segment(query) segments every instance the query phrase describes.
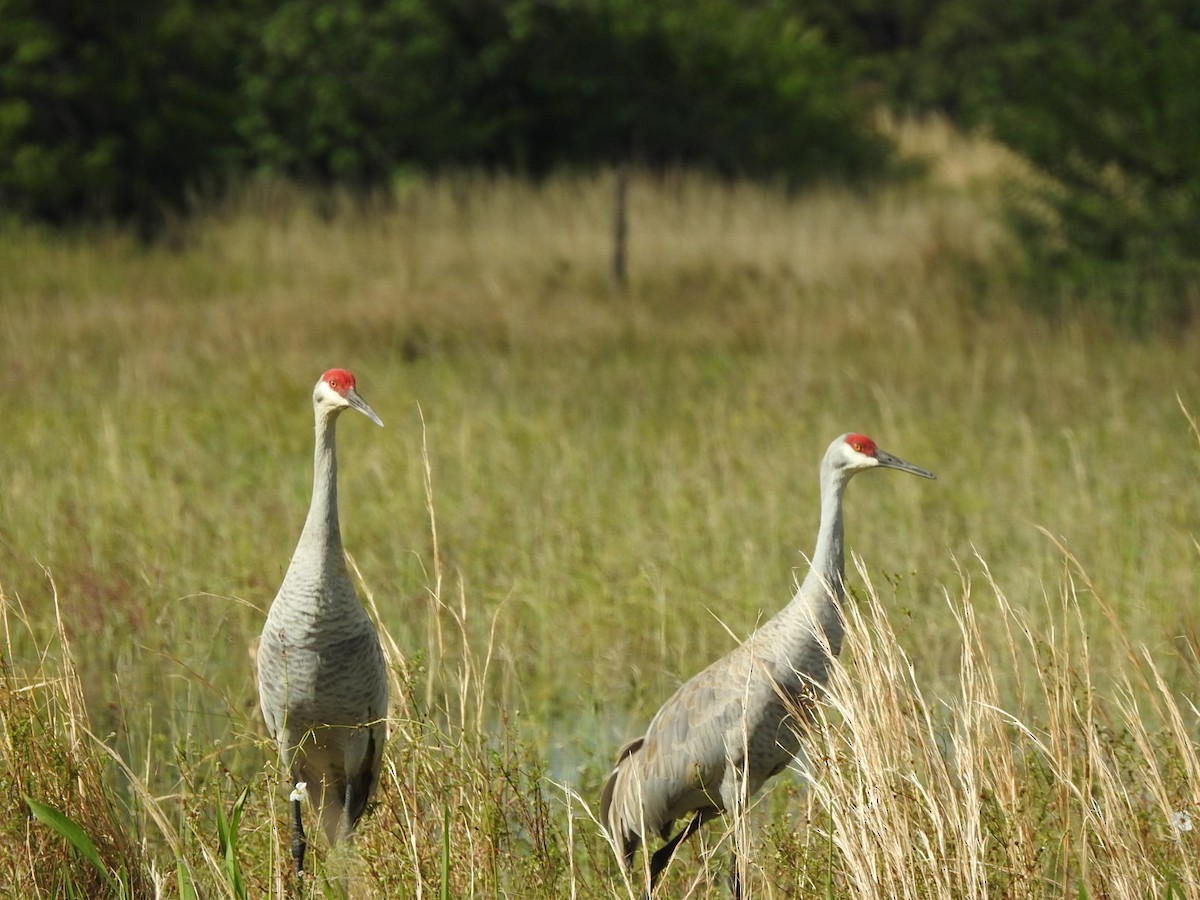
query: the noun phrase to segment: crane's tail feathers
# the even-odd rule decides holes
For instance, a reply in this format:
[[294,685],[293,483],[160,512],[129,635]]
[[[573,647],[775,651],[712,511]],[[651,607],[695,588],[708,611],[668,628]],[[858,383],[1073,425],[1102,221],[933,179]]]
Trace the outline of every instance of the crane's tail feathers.
[[613,842],[614,849],[619,847],[624,868],[628,871],[632,870],[634,857],[642,842],[640,836],[634,831],[622,827],[620,823],[611,822],[608,817],[611,788],[615,775],[606,786],[605,794],[602,800],[601,824]]
[[621,748],[613,769],[603,788],[600,800],[600,822],[615,842],[620,842],[625,859],[627,868],[632,864],[632,859],[640,843],[640,838],[625,827],[625,823],[619,821],[620,815],[614,815],[614,802],[618,788],[618,782],[623,763],[637,751],[642,745],[644,738],[640,737],[631,741]]
[[343,822],[342,820],[340,838],[348,838],[364,814],[375,789],[382,761],[382,742],[373,729],[367,729],[367,744],[362,765],[358,771],[350,774],[346,784]]

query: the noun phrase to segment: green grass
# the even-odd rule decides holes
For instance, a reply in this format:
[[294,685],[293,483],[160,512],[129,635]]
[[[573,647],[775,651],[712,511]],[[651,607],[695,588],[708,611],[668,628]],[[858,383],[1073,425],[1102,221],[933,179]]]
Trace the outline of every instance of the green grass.
[[[913,897],[952,896],[973,878],[992,895],[1200,896],[1185,863],[1197,833],[1172,833],[1166,811],[1200,813],[1195,737],[1200,444],[1185,411],[1200,409],[1200,340],[1195,332],[1133,337],[1081,312],[1052,323],[1023,314],[1004,291],[1010,256],[994,213],[1004,159],[929,129],[908,138],[937,142],[931,181],[866,196],[826,189],[790,201],[763,187],[718,185],[690,175],[633,181],[629,294],[608,293],[608,180],[563,179],[541,186],[466,177],[419,185],[390,205],[310,196],[262,186],[182,227],[176,245],[144,249],[117,232],[70,238],[14,229],[0,243],[0,345],[8,365],[0,574],[6,620],[0,689],[1,881],[25,896],[62,896],[66,877],[87,896],[124,877],[137,895],[237,896],[217,827],[237,822],[236,859],[247,897],[283,893],[288,865],[282,779],[258,722],[249,645],[281,578],[305,515],[311,478],[311,384],[330,365],[349,366],[387,428],[340,424],[342,527],[347,548],[394,649],[397,700],[382,790],[354,854],[332,859],[308,892],[321,897],[350,881],[357,896],[611,896],[623,892],[611,852],[588,814],[617,747],[639,730],[673,689],[786,601],[816,534],[816,466],[829,439],[852,428],[940,476],[932,484],[883,472],[858,479],[847,495],[847,541],[872,577],[852,576],[866,618],[846,654],[848,681],[816,746],[817,789],[783,778],[752,814],[750,896],[861,896],[872,853],[904,834]],[[914,779],[947,791],[979,778],[978,803],[929,811],[886,779],[899,762],[873,754],[887,737],[922,763]],[[728,841],[705,868],[688,847],[666,878],[671,896],[719,892]],[[109,879],[31,816],[22,794],[63,812],[93,839]],[[857,758],[892,790],[887,830],[854,824]],[[998,709],[985,724],[994,744],[935,772],[954,735],[975,726],[981,696]],[[874,734],[854,729],[853,708],[892,696]],[[904,661],[891,688],[872,670],[875,653]],[[1153,797],[1121,819],[1121,791]],[[1091,790],[1106,811],[1092,819],[1083,798]],[[1004,604],[978,599],[993,582]],[[1038,749],[1071,739],[1071,754]]]

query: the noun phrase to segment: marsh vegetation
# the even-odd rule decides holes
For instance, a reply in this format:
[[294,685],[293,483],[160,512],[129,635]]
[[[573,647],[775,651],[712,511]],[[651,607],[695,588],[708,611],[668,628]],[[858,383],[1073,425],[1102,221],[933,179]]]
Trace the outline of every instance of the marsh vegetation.
[[[351,855],[323,861],[302,895],[323,896],[348,881],[353,896],[607,897],[632,893],[592,816],[612,757],[676,687],[788,600],[816,529],[819,456],[834,435],[854,429],[939,474],[936,484],[866,478],[847,493],[847,546],[859,559],[844,663],[806,757],[734,829],[685,848],[664,879],[661,896],[719,895],[731,839],[751,845],[750,897],[861,896],[886,884],[891,897],[1198,897],[1197,627],[1200,434],[1200,331],[1136,334],[1089,310],[1029,311],[1006,292],[1014,256],[996,214],[1007,182],[1026,175],[998,149],[931,123],[893,125],[903,148],[930,158],[927,178],[865,191],[828,187],[797,194],[686,174],[632,177],[628,291],[616,296],[608,285],[610,176],[552,178],[540,185],[475,175],[413,181],[378,202],[255,184],[179,226],[172,240],[146,247],[118,230],[70,236],[13,226],[0,242],[0,336],[7,373],[0,559],[3,620],[0,686],[0,885],[17,896],[288,896],[284,783],[257,717],[250,646],[286,567],[309,501],[312,381],[328,366],[349,366],[387,428],[341,428],[342,532],[361,587],[391,649],[396,700],[381,792]],[[102,872],[29,807],[26,797],[62,813],[91,838]]]

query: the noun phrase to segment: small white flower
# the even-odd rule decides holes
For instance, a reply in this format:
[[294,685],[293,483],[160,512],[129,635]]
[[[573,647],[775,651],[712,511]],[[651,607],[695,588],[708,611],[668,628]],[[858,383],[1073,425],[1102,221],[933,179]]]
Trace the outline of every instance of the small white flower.
[[307,797],[307,782],[297,782],[288,799],[293,802],[300,801],[304,801]]
[[1194,827],[1192,819],[1189,813],[1182,811],[1178,811],[1172,813],[1169,817],[1169,824],[1177,833],[1184,833],[1192,831]]

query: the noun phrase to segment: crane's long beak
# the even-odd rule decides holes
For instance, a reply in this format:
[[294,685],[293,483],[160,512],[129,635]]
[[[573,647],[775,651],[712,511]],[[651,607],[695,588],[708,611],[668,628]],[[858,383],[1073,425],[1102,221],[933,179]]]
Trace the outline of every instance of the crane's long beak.
[[352,387],[346,392],[345,396],[352,408],[362,413],[372,421],[381,427],[383,426],[383,422],[365,400],[360,396],[355,388]]
[[931,472],[894,456],[882,450],[877,448],[875,457],[881,467],[886,467],[908,472],[923,477],[936,480],[936,476]]

